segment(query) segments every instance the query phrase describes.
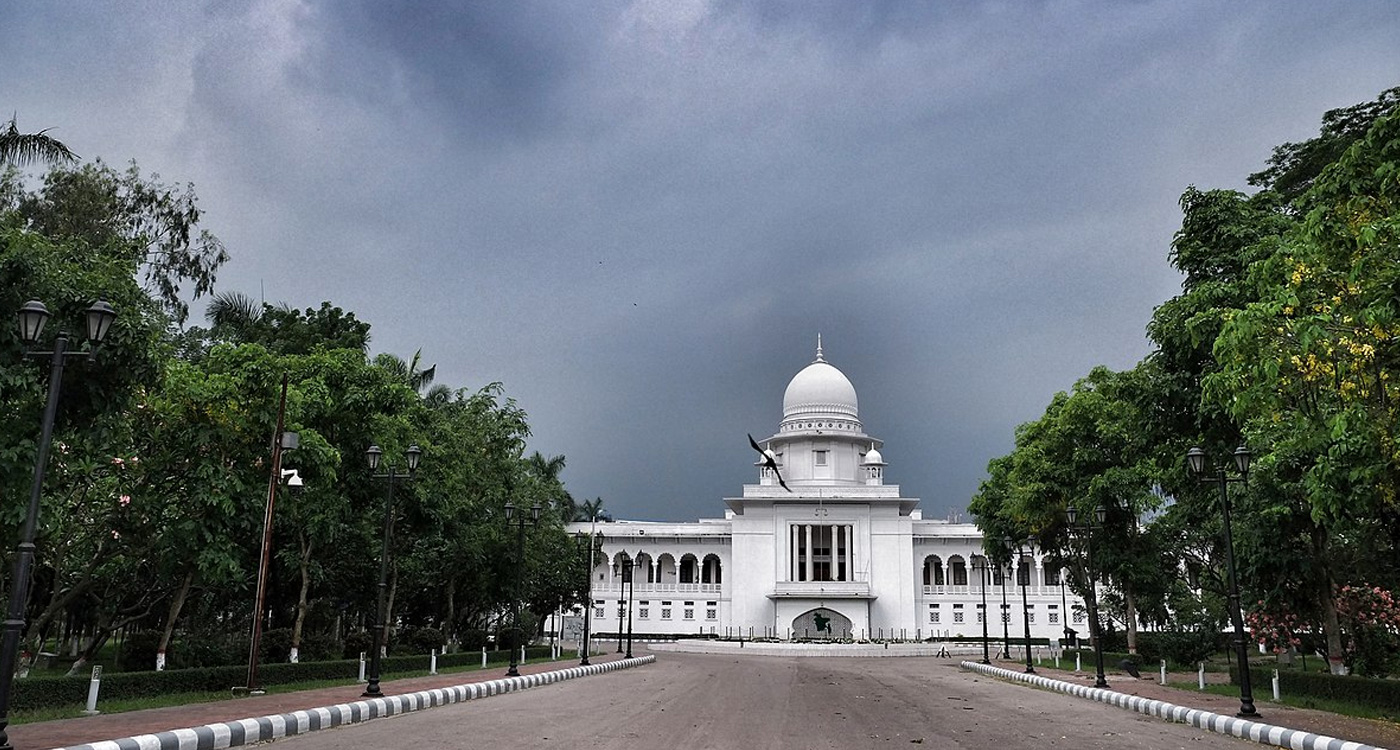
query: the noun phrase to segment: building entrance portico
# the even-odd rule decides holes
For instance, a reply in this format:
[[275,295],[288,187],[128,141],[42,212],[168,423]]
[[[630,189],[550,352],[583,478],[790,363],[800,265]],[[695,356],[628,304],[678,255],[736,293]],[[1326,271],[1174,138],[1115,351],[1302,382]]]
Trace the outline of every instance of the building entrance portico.
[[791,622],[792,638],[829,639],[849,639],[854,631],[851,619],[831,608],[820,607],[803,613]]

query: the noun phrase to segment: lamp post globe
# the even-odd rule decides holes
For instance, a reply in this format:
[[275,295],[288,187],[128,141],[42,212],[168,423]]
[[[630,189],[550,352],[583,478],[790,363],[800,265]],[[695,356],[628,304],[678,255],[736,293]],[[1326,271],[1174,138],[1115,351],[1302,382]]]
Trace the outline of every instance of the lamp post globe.
[[34,351],[29,348],[38,344],[51,313],[39,300],[28,300],[17,312],[19,335],[25,349],[22,357],[48,360],[50,368],[45,409],[43,413],[30,495],[13,564],[8,606],[0,643],[0,750],[8,750],[10,746],[7,731],[11,690],[18,660],[21,634],[25,626],[25,616],[33,565],[41,496],[60,396],[65,363],[69,358],[92,359],[117,316],[116,310],[109,304],[100,300],[87,309],[86,335],[91,349],[69,351],[69,335],[60,329],[51,351]]

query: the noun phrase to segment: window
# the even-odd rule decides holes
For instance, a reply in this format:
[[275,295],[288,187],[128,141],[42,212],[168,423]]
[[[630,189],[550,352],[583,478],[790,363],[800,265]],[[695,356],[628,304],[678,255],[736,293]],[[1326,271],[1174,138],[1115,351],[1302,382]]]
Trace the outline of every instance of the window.
[[1073,614],[1073,620],[1074,624],[1083,624],[1085,619],[1083,610],[1076,610]]
[[936,624],[940,622],[939,604],[929,604],[929,622],[932,624]]
[[985,611],[983,605],[979,604],[976,606],[977,612],[977,616],[976,623],[982,623],[985,617]]
[[639,601],[639,614],[638,612],[639,619],[649,619],[649,601]]
[[1060,620],[1060,614],[1058,610],[1058,605],[1050,604],[1052,605],[1048,605],[1048,620],[1049,624],[1059,624]]
[[1035,613],[1034,609],[1034,605],[1028,605],[1026,608],[1026,616],[1028,624],[1034,624],[1036,621]]
[[953,622],[956,624],[960,624],[964,623],[964,619],[963,604],[954,604],[953,607],[954,610],[953,615]]
[[717,620],[717,609],[709,606],[706,610],[706,620]]
[[661,619],[666,620],[671,619],[671,614],[672,610],[670,601],[663,601],[661,604],[662,607],[661,612]]
[[828,465],[828,451],[824,450],[816,450],[814,452],[815,466],[824,466]]
[[1003,624],[1008,624],[1011,622],[1011,618],[1009,609],[1009,605],[1002,605],[1002,611],[1001,615]]
[[600,620],[605,618],[605,608],[600,606],[595,608],[593,616],[594,620]]
[[685,602],[683,610],[683,620],[694,620],[694,602]]

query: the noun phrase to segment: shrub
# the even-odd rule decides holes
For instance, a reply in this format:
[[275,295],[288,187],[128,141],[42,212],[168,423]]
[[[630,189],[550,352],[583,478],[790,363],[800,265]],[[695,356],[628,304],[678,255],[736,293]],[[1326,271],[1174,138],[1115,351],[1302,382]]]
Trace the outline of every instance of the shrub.
[[435,650],[441,652],[446,642],[445,638],[439,630],[429,627],[424,627],[412,631],[406,639],[413,652],[418,654],[429,653]]
[[[1393,717],[1400,702],[1400,681],[1356,676],[1333,675],[1325,672],[1307,672],[1299,670],[1279,669],[1280,693],[1286,697],[1308,697],[1337,700],[1378,709]],[[1270,686],[1273,675],[1273,670],[1257,667],[1250,667],[1251,681],[1256,692],[1263,686]],[[1231,665],[1229,673],[1232,684],[1239,684],[1238,669]]]
[[275,628],[264,631],[261,635],[259,642],[259,658],[262,663],[288,662],[292,640],[292,630],[288,628]]
[[488,645],[488,635],[486,631],[478,628],[472,628],[461,631],[460,636],[460,643],[463,650],[478,651],[482,648]]
[[346,636],[343,646],[343,656],[348,659],[358,659],[361,653],[365,653],[368,658],[372,645],[373,636],[366,630],[358,630],[350,633]]

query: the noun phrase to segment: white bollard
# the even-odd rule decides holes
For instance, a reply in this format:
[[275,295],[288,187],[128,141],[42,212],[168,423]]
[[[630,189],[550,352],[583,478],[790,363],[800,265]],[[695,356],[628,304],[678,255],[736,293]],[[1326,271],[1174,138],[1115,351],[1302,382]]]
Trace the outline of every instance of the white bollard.
[[1273,700],[1276,702],[1280,701],[1280,683],[1279,670],[1275,669],[1273,672],[1272,682]]
[[1198,686],[1199,690],[1205,690],[1205,676],[1204,661],[1199,662],[1198,671]]
[[437,649],[432,649],[430,657],[430,669],[429,674],[434,675],[438,674],[437,665]]
[[359,657],[359,671],[358,682],[363,683],[367,682],[366,675],[366,652],[360,652]]
[[101,665],[95,665],[92,671],[89,688],[86,707],[84,713],[90,715],[94,715],[99,713],[96,707],[100,686],[102,667]]
[[1081,656],[1080,652],[1076,650],[1075,667],[1075,672],[1078,673],[1082,671]]
[[485,646],[481,647],[481,667],[484,669],[487,665],[487,654]]
[[1164,658],[1160,662],[1160,685],[1167,685],[1167,676],[1166,662]]
[[526,661],[526,649],[523,644],[519,649],[520,654],[518,664],[524,665]]

